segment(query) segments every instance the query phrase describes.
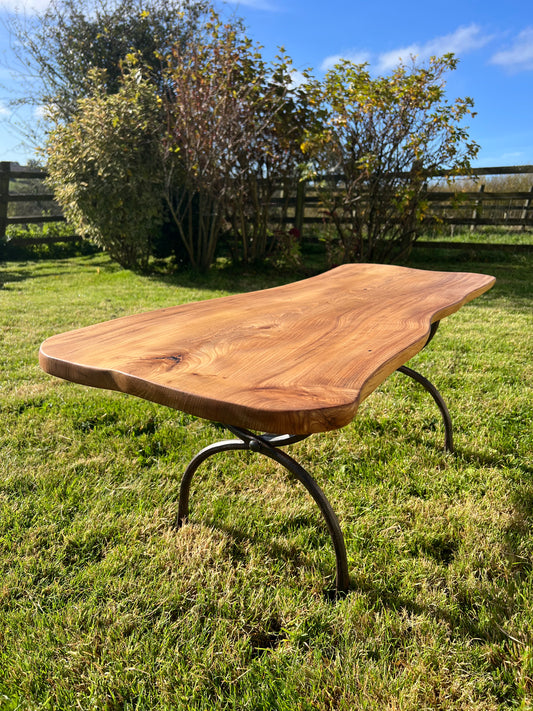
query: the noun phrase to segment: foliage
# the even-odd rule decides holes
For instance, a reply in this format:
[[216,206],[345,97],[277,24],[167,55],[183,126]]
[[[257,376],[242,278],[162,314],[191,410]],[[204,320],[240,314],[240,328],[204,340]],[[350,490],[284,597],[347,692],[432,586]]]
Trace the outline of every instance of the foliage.
[[309,91],[321,108],[323,123],[319,132],[310,132],[304,146],[317,174],[340,174],[341,192],[333,178],[323,183],[323,196],[326,213],[336,226],[340,261],[389,260],[407,254],[417,234],[425,207],[421,197],[425,173],[443,169],[450,174],[459,169],[467,169],[477,150],[477,145],[469,140],[463,121],[471,113],[472,101],[468,98],[448,102],[445,95],[444,74],[456,67],[457,60],[449,54],[439,58],[432,58],[427,66],[400,64],[390,76],[373,77],[366,65],[343,61],[327,72],[323,81],[310,84]]
[[120,63],[132,52],[137,53],[145,69],[149,69],[151,77],[155,82],[161,81],[159,64],[155,58],[174,44],[185,45],[190,41],[205,10],[204,0],[52,0],[43,11],[26,16],[14,14],[10,21],[14,53],[18,59],[24,87],[31,86],[31,91],[18,100],[40,106],[54,105],[56,114],[65,120],[69,120],[79,108],[78,100],[91,93],[90,69],[95,68],[105,70],[105,88],[108,93],[117,93],[121,84]]
[[353,424],[340,431],[313,436],[287,450],[311,471],[330,499],[344,531],[350,564],[351,591],[333,603],[323,592],[335,564],[329,535],[315,504],[300,485],[269,460],[250,453],[221,455],[202,466],[192,494],[190,525],[174,530],[180,475],[196,450],[229,435],[218,427],[140,399],[63,382],[40,372],[35,359],[40,342],[52,334],[122,315],[203,298],[269,287],[300,277],[301,273],[234,268],[153,280],[118,268],[105,254],[63,261],[9,264],[1,273],[0,354],[3,370],[0,433],[0,709],[184,711],[323,711],[390,710],[489,711],[531,708],[533,701],[533,496],[531,432],[532,402],[531,258],[489,253],[491,261],[462,261],[420,248],[413,252],[414,267],[494,273],[498,280],[495,289],[444,320],[431,345],[419,354],[413,367],[432,379],[448,402],[456,433],[456,455],[443,453],[440,415],[431,397],[409,379],[395,374],[364,402]]
[[13,240],[47,238],[54,238],[67,237],[73,234],[72,227],[64,221],[45,223],[42,224],[8,225],[6,229],[6,237],[8,241]]
[[[161,95],[163,91],[165,67],[160,58],[173,47],[185,48],[203,23],[208,0],[53,0],[44,11],[26,16],[17,13],[10,18],[14,52],[19,60],[19,71],[23,80],[21,86],[32,88],[17,101],[48,108],[43,118],[53,117],[52,124],[45,122],[44,129],[45,136],[56,126],[73,122],[79,112],[94,104],[94,75],[90,69],[100,69],[98,91],[101,104],[105,103],[104,94],[109,96],[123,92],[122,66],[129,56],[135,56],[145,78],[153,83],[155,91]],[[160,199],[159,228],[151,224],[155,252],[168,256],[173,251],[179,260],[180,251]],[[128,175],[129,194],[135,199],[130,211],[136,215],[137,191],[140,196],[143,189],[142,180],[134,190],[135,173]],[[117,143],[125,146],[129,139],[133,145],[143,140],[137,135],[126,140],[125,127],[117,125]],[[127,190],[121,190],[118,180],[121,168],[117,167],[113,189],[119,190],[116,201],[124,200]],[[107,138],[93,137],[94,143],[113,144],[112,131],[114,127],[109,125]],[[96,132],[99,122],[80,118],[88,132],[90,123]],[[53,141],[57,148],[59,137],[69,134],[55,131]],[[109,202],[110,195],[96,195],[95,200]],[[35,142],[41,142],[43,127],[40,123]],[[106,193],[112,186],[104,181],[100,184]],[[142,122],[140,115],[137,124],[133,121],[132,126],[136,131]],[[157,161],[155,154],[147,164],[152,167]],[[121,164],[124,158],[119,151],[115,151]],[[33,133],[33,127],[26,127],[26,133]],[[91,101],[84,103],[79,100],[89,97]],[[100,227],[96,225],[93,234],[99,233]],[[151,123],[150,115],[143,123]],[[110,100],[109,112],[114,113]],[[134,219],[128,223],[136,227]],[[155,152],[160,155],[160,145]]]
[[168,132],[166,155],[167,200],[193,264],[205,268],[212,262],[221,230],[225,225],[231,228],[236,253],[245,261],[255,261],[263,258],[275,243],[274,232],[281,227],[282,209],[277,228],[271,207],[274,194],[285,181],[297,179],[301,155],[300,145],[308,112],[303,91],[293,85],[291,61],[283,52],[271,66],[262,58],[259,47],[253,45],[238,26],[223,24],[214,12],[203,36],[184,52],[175,47],[169,60],[169,90],[166,101]]
[[[54,127],[47,145],[57,197],[73,224],[110,250],[124,264],[146,266],[148,242],[141,229],[151,227],[153,248],[159,254],[167,254],[171,244],[178,262],[184,257],[174,239],[178,232],[189,263],[204,270],[213,262],[220,233],[232,229],[230,244],[233,257],[254,262],[275,249],[282,251],[284,261],[297,259],[294,241],[282,223],[287,211],[287,199],[274,214],[270,206],[279,186],[297,178],[303,130],[309,112],[303,91],[293,85],[291,62],[283,52],[271,66],[261,57],[260,48],[253,46],[236,19],[224,24],[213,10],[205,23],[203,2],[187,4],[179,23],[174,5],[164,6],[157,0],[130,7],[132,0],[123,0],[116,6],[105,3],[92,15],[87,5],[75,6],[68,0],[56,0],[38,21],[38,33],[27,38],[29,56],[41,68],[43,92]],[[123,74],[121,67],[134,56],[143,89],[133,91],[130,70]],[[152,96],[159,96],[165,108],[158,121]],[[160,191],[157,235],[154,218],[156,186]],[[130,249],[140,239],[139,254],[119,254],[128,244]],[[115,210],[117,205],[131,216],[125,219]],[[145,220],[137,219],[141,208],[147,208]],[[109,39],[113,38],[113,49],[108,51]],[[150,184],[147,196],[143,186]]]
[[146,270],[151,252],[150,235],[161,220],[160,145],[160,105],[152,83],[143,78],[141,70],[132,59],[130,66],[125,70],[120,87],[115,94],[106,94],[105,73],[99,70],[91,70],[89,79],[92,83],[91,95],[78,101],[79,109],[69,123],[62,125],[60,117],[54,116],[57,125],[50,135],[47,147],[49,180],[69,222],[79,234],[83,234],[108,251],[123,267]]
[[[267,62],[236,19],[224,23],[207,0],[170,1],[157,0],[56,0],[29,26],[17,26],[22,55],[38,70],[40,85],[35,97],[48,106],[56,126],[48,144],[52,162],[63,164],[56,181],[67,180],[60,201],[95,240],[113,250],[139,240],[138,254],[120,255],[121,262],[146,267],[149,250],[166,256],[172,247],[176,259],[206,270],[214,259],[222,235],[235,261],[256,262],[277,251],[285,263],[299,260],[297,231],[286,230],[289,198],[300,177],[341,174],[340,180],[325,179],[321,187],[325,216],[336,228],[328,244],[332,263],[359,260],[388,261],[407,254],[418,233],[426,205],[421,195],[426,172],[463,170],[477,151],[463,124],[473,107],[470,98],[446,101],[444,75],[458,63],[452,55],[432,59],[426,67],[400,65],[390,76],[373,78],[367,66],[341,62],[319,82],[304,73],[306,82],[297,86],[292,62],[283,50],[273,62]],[[120,69],[131,55],[136,57],[139,86],[135,91],[130,70]],[[78,163],[68,172],[66,160],[77,152]],[[129,216],[120,221],[116,206]],[[135,218],[146,207],[145,219]],[[101,121],[106,130],[98,137]]]
[[299,258],[299,232],[285,227],[290,199],[300,178],[303,159],[301,145],[305,130],[310,128],[316,118],[303,85],[295,84],[293,63],[282,49],[280,54],[272,64],[268,65],[257,55],[254,71],[259,82],[258,93],[245,108],[243,146],[235,154],[235,180],[231,185],[226,211],[234,238],[240,241],[240,252],[244,261],[252,262],[264,259],[265,255],[275,253],[275,259],[294,264]]

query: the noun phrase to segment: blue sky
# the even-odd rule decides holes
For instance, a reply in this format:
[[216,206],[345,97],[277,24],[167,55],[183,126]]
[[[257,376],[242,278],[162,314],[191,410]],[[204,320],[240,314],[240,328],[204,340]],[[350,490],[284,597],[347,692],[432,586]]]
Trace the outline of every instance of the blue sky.
[[[414,54],[421,60],[453,51],[460,60],[458,68],[448,78],[448,93],[450,100],[460,95],[474,98],[477,115],[470,123],[470,136],[482,146],[476,164],[486,166],[522,164],[533,164],[533,7],[530,0],[482,0],[450,0],[446,3],[411,2],[403,3],[381,0],[362,2],[355,0],[242,0],[228,4],[226,8],[244,19],[250,37],[263,45],[266,57],[274,57],[278,46],[283,46],[292,58],[297,69],[311,68],[318,77],[340,57],[369,62],[374,73],[388,73],[401,57],[406,60]],[[10,62],[7,36],[1,20],[14,0],[0,0],[0,81],[7,89],[0,88],[0,159],[24,161],[33,155],[31,147],[21,147],[21,137],[9,130],[10,112],[7,102],[12,78],[4,66]]]

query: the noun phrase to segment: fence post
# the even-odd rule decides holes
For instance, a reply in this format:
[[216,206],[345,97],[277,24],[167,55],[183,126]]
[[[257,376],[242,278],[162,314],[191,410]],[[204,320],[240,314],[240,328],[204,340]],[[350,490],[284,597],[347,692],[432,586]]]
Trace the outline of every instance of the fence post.
[[303,238],[303,226],[305,207],[305,180],[299,180],[297,184],[296,197],[294,224],[295,229],[298,230],[300,240]]
[[[521,218],[523,222],[521,226],[521,231],[525,231],[526,229],[527,220],[528,212],[531,208],[531,197],[525,200],[522,212]],[[530,189],[530,194],[533,195],[533,184]]]
[[[478,216],[478,208],[481,204],[481,203],[480,199],[475,202],[475,206],[472,214],[472,218],[473,220],[477,220]],[[485,184],[481,184],[479,188],[479,193],[484,193],[485,189]],[[476,224],[474,223],[473,223],[470,228],[470,232],[474,232],[476,228]]]
[[0,164],[0,241],[5,237],[7,222],[9,195],[10,161],[1,161]]

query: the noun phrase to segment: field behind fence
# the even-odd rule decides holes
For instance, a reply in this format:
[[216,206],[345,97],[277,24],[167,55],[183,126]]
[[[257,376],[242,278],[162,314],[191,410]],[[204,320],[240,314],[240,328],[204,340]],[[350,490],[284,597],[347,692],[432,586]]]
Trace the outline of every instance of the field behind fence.
[[[458,176],[454,182],[448,183],[438,174],[429,176],[424,187],[424,198],[428,203],[426,221],[428,226],[453,233],[455,227],[467,227],[472,231],[489,226],[508,228],[525,232],[533,229],[533,165],[475,168],[469,175]],[[46,173],[44,169],[20,165],[3,160],[0,164],[0,241],[5,237],[8,227],[12,225],[27,225],[64,222],[64,218],[51,193],[45,186]],[[273,205],[284,203],[290,205],[286,221],[307,238],[311,238],[327,219],[322,208],[320,193],[317,182],[297,182],[290,189],[290,195],[280,195]],[[18,237],[11,240],[11,245],[45,242],[64,241],[77,238],[73,236]],[[328,176],[328,180],[342,191],[342,176]]]

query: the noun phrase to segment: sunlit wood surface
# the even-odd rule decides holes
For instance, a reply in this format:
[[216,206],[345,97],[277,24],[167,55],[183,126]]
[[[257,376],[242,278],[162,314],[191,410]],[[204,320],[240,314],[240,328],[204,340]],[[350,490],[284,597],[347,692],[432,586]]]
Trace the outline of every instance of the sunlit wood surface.
[[315,277],[271,289],[192,303],[125,317],[53,336],[41,344],[39,365],[50,374],[85,385],[122,391],[210,420],[273,433],[304,434],[341,428],[354,417],[359,405],[385,378],[419,351],[427,341],[431,323],[449,315],[493,286],[494,277],[479,274],[438,272],[383,265],[347,264]]

